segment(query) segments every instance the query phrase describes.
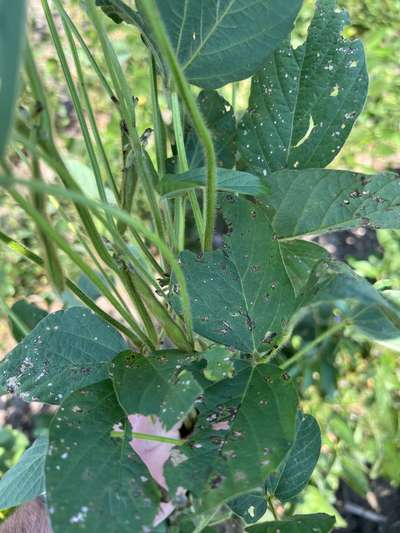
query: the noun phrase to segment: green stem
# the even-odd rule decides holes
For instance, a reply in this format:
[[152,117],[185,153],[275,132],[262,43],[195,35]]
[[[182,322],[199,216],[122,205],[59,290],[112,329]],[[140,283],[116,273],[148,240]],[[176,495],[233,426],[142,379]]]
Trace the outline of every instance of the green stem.
[[[161,443],[172,444],[177,446],[181,446],[185,444],[185,440],[181,439],[176,439],[168,437],[160,436],[155,435],[151,434],[128,431],[128,437],[132,439],[136,439],[140,440],[160,442]],[[126,434],[124,431],[111,431],[110,435],[112,438],[116,438],[121,439],[125,438]]]
[[269,496],[267,498],[268,505],[272,513],[275,520],[278,521],[279,521],[279,518],[277,514],[273,503],[272,498],[273,497]]
[[[141,330],[131,316],[113,295],[105,284],[78,253],[73,250],[66,240],[61,237],[52,227],[42,215],[14,189],[9,188],[8,192],[14,199],[34,221],[54,242],[80,269],[99,289],[103,295],[104,295],[127,322],[132,329],[145,345],[151,347],[152,343]],[[40,182],[36,185],[42,185]]]
[[[78,194],[82,192],[80,188],[72,177],[58,152],[54,153],[50,153],[36,146],[28,139],[24,135],[16,134],[15,139],[22,144],[27,150],[33,154],[38,154],[56,173],[63,183],[67,190],[73,191]],[[94,223],[89,211],[80,204],[75,204],[76,208],[86,232],[99,256],[111,269],[115,270],[115,266]]]
[[62,12],[63,16],[77,39],[82,49],[90,63],[97,75],[103,87],[112,101],[114,100],[114,94],[112,89],[106,78],[103,73],[100,66],[99,66],[89,48],[83,39],[79,31],[63,7]]
[[93,0],[86,0],[89,16],[95,27],[100,40],[105,59],[119,103],[122,118],[126,124],[133,152],[138,173],[142,180],[143,187],[145,191],[149,205],[155,230],[162,239],[164,235],[164,230],[160,211],[158,205],[155,191],[149,171],[148,165],[145,164],[145,155],[137,132],[135,126],[135,118],[130,89],[114,50],[109,40]]
[[44,133],[38,141],[44,144],[50,153],[57,151],[55,146],[52,129],[51,117],[45,92],[42,82],[39,75],[31,48],[27,41],[25,52],[26,59],[25,64],[26,73],[28,77],[30,88],[36,101],[41,104],[41,113],[42,131],[39,133]]
[[[78,204],[91,208],[95,216],[99,217],[97,211],[100,209],[113,215],[116,219],[125,221],[131,227],[143,235],[157,246],[171,266],[174,272],[181,291],[182,311],[185,322],[188,340],[183,338],[181,344],[183,349],[189,352],[193,350],[193,343],[192,322],[190,300],[184,274],[180,265],[174,254],[166,243],[156,234],[150,230],[137,218],[129,215],[117,207],[102,203],[82,195],[82,194],[55,186],[21,180],[9,176],[0,178],[0,182],[9,187],[12,184],[23,186],[61,198],[68,198]],[[87,270],[85,262],[83,271]]]
[[[166,132],[160,109],[158,93],[156,63],[153,54],[150,53],[151,64],[150,71],[150,84],[153,122],[154,126],[157,163],[157,168],[160,179],[166,174],[167,149],[166,146]],[[175,235],[169,202],[165,199],[161,199],[161,208],[163,212],[167,231],[167,235],[173,248],[177,248],[175,240]]]
[[349,323],[345,320],[335,325],[330,328],[317,337],[311,342],[305,346],[298,352],[292,357],[279,366],[283,369],[286,369],[291,366],[296,362],[300,360],[316,346],[320,344],[326,339],[332,336],[336,333],[344,329]]
[[[39,145],[42,149],[40,154],[37,146],[27,139],[25,124],[21,126],[25,133],[16,136],[17,140],[27,148],[31,153],[41,157],[56,171],[61,180],[67,188],[75,191],[80,189],[64,164],[55,144],[53,139],[50,115],[47,103],[46,93],[41,80],[30,48],[28,47],[26,51],[26,69],[32,91],[36,99],[42,105],[43,123],[43,135],[40,135],[38,139]],[[112,261],[92,220],[90,214],[83,208],[78,206],[77,210],[88,235],[100,258],[109,266],[113,268]]]
[[[61,295],[65,287],[65,282],[63,270],[59,257],[58,252],[52,241],[44,231],[37,225],[37,233],[42,246],[42,250],[44,255],[47,275],[50,282],[54,289],[56,294]],[[41,214],[50,223],[47,213],[46,204],[46,196],[39,193],[32,193],[32,203]],[[33,179],[42,181],[42,177],[39,160],[33,153],[31,166]],[[37,137],[41,134],[42,126],[41,118],[39,113],[37,126],[36,124],[32,131],[32,141],[37,143]]]
[[208,251],[212,249],[216,213],[217,193],[217,161],[214,147],[211,135],[202,116],[195,99],[187,82],[172,47],[165,29],[161,21],[161,18],[154,0],[147,0],[141,4],[153,32],[154,36],[168,63],[176,86],[183,101],[187,108],[198,136],[203,145],[205,153],[207,165],[207,178],[205,218],[206,222],[204,242],[204,249]]
[[101,274],[109,287],[114,293],[121,303],[122,305],[126,306],[125,302],[118,290],[115,284],[110,277],[108,272],[103,267],[88,243],[86,238],[80,230],[77,224],[73,223],[66,213],[60,202],[51,195],[49,199],[52,204],[56,212],[60,214],[61,217],[65,222],[67,226],[72,232],[76,241],[80,243],[85,249],[96,268]]
[[[129,249],[119,234],[114,224],[108,225],[102,220],[103,227],[106,227],[114,239],[114,244],[121,249],[123,254],[132,262],[137,270],[152,284],[159,288],[146,270],[139,261]],[[65,169],[61,160],[55,160],[45,152],[39,149],[23,137],[17,135],[17,139],[28,148],[30,152],[39,155],[60,177]],[[128,224],[130,230],[135,239],[144,253],[144,257],[148,260],[150,264],[161,276],[165,273],[157,263],[136,231]],[[84,202],[76,203],[78,211],[87,211],[82,206]],[[112,261],[112,270],[118,275],[119,271],[114,261]],[[76,192],[81,190],[75,188],[70,192]],[[67,172],[66,178],[73,180]],[[92,245],[94,240],[91,238]],[[67,195],[69,198],[73,197]]]
[[[181,174],[189,170],[189,166],[187,158],[184,138],[183,123],[179,101],[177,94],[173,92],[171,95],[171,102],[175,139],[178,156],[178,169]],[[196,195],[194,191],[190,191],[188,195],[194,215],[196,227],[199,235],[202,249],[203,249],[204,239],[204,225],[201,210]],[[177,224],[177,235],[180,237],[178,242],[180,243],[179,252],[184,248],[185,222],[185,217],[184,202],[179,196],[175,201],[178,207],[177,212],[178,217]]]
[[[80,300],[95,313],[124,334],[132,341],[135,346],[140,346],[141,342],[130,330],[96,305],[94,301],[85,294],[74,282],[67,277],[65,280],[67,288]],[[44,267],[44,262],[42,258],[37,255],[24,245],[0,231],[0,239],[7,247],[33,263],[41,267]]]
[[12,320],[20,330],[24,336],[28,335],[28,334],[30,330],[26,324],[17,316],[7,304],[1,295],[0,296],[0,308],[3,309],[4,315]]
[[176,145],[178,156],[178,171],[181,173],[185,172],[189,169],[184,138],[183,121],[179,101],[178,95],[174,92],[172,92],[171,97],[171,103],[173,123],[175,138]]
[[159,104],[157,80],[156,66],[154,58],[152,54],[150,54],[151,65],[150,68],[150,85],[152,108],[152,112],[155,136],[155,141],[158,173],[161,179],[166,174],[166,161],[167,157],[166,146],[166,139],[165,128],[161,113]]
[[[105,190],[98,161],[89,130],[86,122],[85,115],[80,99],[79,95],[72,77],[71,73],[64,51],[63,46],[51,13],[47,0],[42,0],[43,7],[52,38],[63,72],[73,104],[80,126],[95,178],[99,195],[103,202],[107,202]],[[62,17],[62,19],[77,73],[78,78],[86,104],[89,104],[89,117],[91,108],[88,96],[86,90],[84,78],[76,48],[70,29]],[[61,11],[59,0],[55,0],[57,7]],[[93,123],[95,121],[92,115]]]
[[210,515],[203,516],[200,520],[193,532],[194,533],[199,533],[203,532],[212,521],[217,514],[220,510],[221,509],[217,507]]
[[139,293],[135,285],[133,276],[126,267],[123,271],[121,276],[127,291],[141,318],[146,331],[149,338],[152,342],[153,347],[152,345],[151,349],[155,350],[158,343],[158,336],[149,314],[148,314],[147,310],[142,301],[142,297]]
[[[150,311],[160,322],[169,338],[178,346],[182,345],[182,340],[185,336],[183,331],[173,318],[170,313],[155,296],[151,290],[143,281],[139,276],[135,276],[135,284],[139,293],[146,303],[146,305]],[[188,346],[185,342],[185,349],[188,350]]]
[[234,114],[236,115],[237,109],[237,96],[239,85],[239,83],[237,82],[233,82],[232,85],[232,106]]
[[[55,0],[57,7],[61,14],[64,29],[67,37],[74,62],[80,87],[83,97],[92,131],[109,181],[112,187],[116,201],[118,201],[119,193],[111,168],[110,164],[105,151],[97,125],[95,115],[90,100],[86,86],[85,78],[83,72],[76,45],[74,40],[69,22],[70,21],[60,1],[61,0]],[[102,181],[101,181],[99,193],[103,201],[107,201],[107,198]],[[101,179],[100,171],[96,159],[97,170]]]
[[164,275],[164,271],[154,258],[145,243],[140,236],[137,231],[136,231],[131,227],[129,227],[129,230],[140,248],[144,254],[145,257],[156,272],[162,276]]

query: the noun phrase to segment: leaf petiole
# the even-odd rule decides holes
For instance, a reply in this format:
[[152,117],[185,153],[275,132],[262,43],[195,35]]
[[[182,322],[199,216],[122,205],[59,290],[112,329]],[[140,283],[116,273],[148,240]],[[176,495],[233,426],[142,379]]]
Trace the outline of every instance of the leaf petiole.
[[[128,432],[128,436],[133,439],[143,440],[148,441],[153,441],[168,444],[172,444],[178,446],[182,446],[186,441],[182,439],[176,439],[168,437],[156,435],[137,432]],[[110,434],[111,438],[115,438],[122,439],[125,437],[126,433],[123,431],[116,431],[112,430]]]
[[283,369],[286,369],[293,364],[298,361],[311,350],[311,349],[320,344],[326,339],[332,336],[336,333],[340,331],[349,325],[347,320],[343,320],[343,321],[330,328],[317,337],[311,342],[298,352],[292,357],[279,366]]

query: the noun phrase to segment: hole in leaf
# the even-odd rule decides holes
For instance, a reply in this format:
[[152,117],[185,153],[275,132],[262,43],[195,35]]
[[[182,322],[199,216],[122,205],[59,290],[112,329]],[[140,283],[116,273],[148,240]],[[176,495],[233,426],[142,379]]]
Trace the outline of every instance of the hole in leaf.
[[[308,129],[306,133],[303,137],[294,147],[295,148],[299,147],[300,146],[307,141],[312,132],[315,127],[315,124],[312,116],[310,115],[309,125]],[[296,162],[294,165],[296,168],[296,163],[298,167],[298,162]]]
[[332,90],[330,94],[331,97],[337,97],[339,93],[340,89],[339,85],[337,83]]

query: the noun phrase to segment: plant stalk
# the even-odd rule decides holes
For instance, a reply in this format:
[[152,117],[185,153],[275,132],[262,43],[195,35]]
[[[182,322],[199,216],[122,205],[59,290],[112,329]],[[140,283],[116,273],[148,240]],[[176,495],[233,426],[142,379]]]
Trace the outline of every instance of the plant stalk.
[[161,21],[161,18],[154,0],[145,0],[141,4],[153,32],[154,36],[168,63],[177,89],[186,106],[198,136],[203,145],[205,152],[207,167],[207,178],[205,216],[206,222],[205,228],[204,247],[205,250],[212,250],[216,214],[217,192],[217,162],[216,155],[211,135],[200,111],[172,47],[165,29]]

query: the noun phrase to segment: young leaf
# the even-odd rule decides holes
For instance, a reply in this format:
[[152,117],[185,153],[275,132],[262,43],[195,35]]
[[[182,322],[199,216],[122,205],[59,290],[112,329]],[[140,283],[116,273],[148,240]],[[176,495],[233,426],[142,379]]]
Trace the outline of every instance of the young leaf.
[[344,318],[365,336],[396,351],[400,351],[400,307],[386,298],[368,282],[343,263],[331,261],[319,264],[313,273],[305,290],[303,298],[299,302],[299,315],[305,312],[308,306],[320,306],[324,304],[338,305]]
[[43,436],[35,441],[30,448],[26,450],[17,464],[7,471],[0,481],[0,509],[7,509],[21,505],[24,503],[32,500],[44,493],[45,489],[45,479],[44,468],[48,445],[48,438]]
[[272,365],[260,365],[255,367],[243,362],[238,362],[235,376],[216,383],[206,389],[203,400],[196,403],[199,415],[194,431],[185,445],[174,450],[165,471],[168,486],[172,494],[184,488],[192,493],[200,510],[210,509],[234,497],[258,488],[264,484],[266,478],[281,462],[292,445],[295,437],[295,422],[297,402],[296,392],[288,376],[277,367]]
[[368,78],[363,47],[361,41],[348,41],[342,35],[343,28],[349,21],[347,13],[336,8],[336,0],[319,0],[305,43],[295,50],[288,43],[274,53],[270,60],[258,72],[253,78],[248,111],[239,126],[238,139],[241,153],[249,171],[259,174],[270,173],[283,168],[314,168],[327,166],[337,155],[349,135],[355,121],[363,108],[368,93]]
[[45,317],[20,344],[10,352],[0,366],[0,392],[18,393],[24,399],[32,401],[36,400],[57,405],[65,396],[82,387],[105,379],[108,375],[107,365],[120,352],[127,349],[127,345],[118,332],[92,312],[81,307],[76,307],[63,311],[56,312]]
[[310,415],[306,415],[299,411],[296,418],[296,436],[292,447],[276,472],[270,475],[267,481],[267,488],[270,493],[283,502],[291,500],[304,489],[308,482],[319,458],[321,446],[321,433],[317,421]]
[[[259,197],[267,196],[269,189],[266,181],[257,176],[244,172],[219,168],[217,170],[217,190]],[[176,175],[167,175],[160,181],[160,192],[165,197],[175,197],[183,193],[196,188],[197,187],[206,187],[206,169],[202,167],[192,169],[184,173]]]
[[207,379],[211,381],[219,381],[228,377],[232,377],[234,374],[234,368],[233,353],[224,346],[212,346],[201,355],[207,362],[207,366],[204,370],[204,374]]
[[280,521],[268,522],[251,526],[246,528],[247,532],[254,533],[308,533],[312,532],[317,533],[331,533],[335,523],[335,517],[320,513],[319,513],[318,514],[308,515],[295,515],[289,519]]
[[116,399],[111,382],[106,380],[74,393],[64,402],[51,423],[49,451],[46,463],[46,488],[51,521],[55,532],[69,533],[81,529],[91,533],[102,531],[113,533],[130,533],[134,531],[149,531],[159,507],[159,492],[156,484],[152,481],[146,468],[129,446],[127,434],[124,438],[112,438],[110,434],[115,425],[129,426],[125,416]]
[[0,158],[3,157],[12,124],[13,116],[16,107],[15,102],[17,97],[20,63],[21,55],[23,50],[25,34],[25,26],[26,4],[25,0],[20,0],[16,2],[10,2],[7,0],[0,0]]
[[[255,0],[250,3],[246,0],[223,0],[216,2],[205,0],[157,0],[157,5],[173,46],[189,82],[204,88],[218,88],[230,82],[247,78],[254,73],[270,54],[290,32],[301,5],[301,0]],[[137,4],[139,11],[143,11],[141,5],[144,0],[139,0]]]
[[242,495],[228,502],[228,504],[234,513],[243,518],[246,523],[250,524],[258,522],[260,519],[266,512],[268,508],[267,501],[265,493],[257,492]]
[[[236,122],[234,112],[232,105],[223,98],[217,91],[211,90],[204,90],[199,93],[197,100],[200,110],[213,137],[217,160],[219,167],[227,168],[231,168],[235,166],[236,142]],[[185,138],[185,145],[189,166],[191,168],[204,167],[205,163],[203,147],[195,131],[191,125],[187,126]]]
[[310,234],[321,234],[332,231],[349,229],[364,226],[395,229],[400,227],[400,178],[396,173],[386,172],[371,176],[345,171],[311,169],[301,171],[285,170],[271,174],[268,179],[271,192],[268,198],[268,205],[275,211],[270,221],[279,238],[289,238]]
[[130,352],[123,353],[116,357],[111,364],[110,369],[118,401],[127,414],[155,415],[159,418],[167,430],[171,429],[177,422],[182,421],[191,410],[196,399],[201,394],[202,389],[189,371],[185,367],[193,358],[174,350],[165,350],[157,352],[146,357]]
[[[10,308],[12,312],[26,328],[27,330],[31,331],[42,319],[48,315],[46,311],[32,304],[25,300],[19,300]],[[9,317],[9,322],[12,334],[15,340],[19,342],[26,336],[12,316]]]
[[298,246],[308,254],[301,271],[306,276],[303,283],[306,283],[315,257],[316,262],[322,259],[325,254],[315,253],[314,245],[292,243],[287,247],[282,248],[276,237],[270,223],[268,210],[264,206],[252,203],[246,199],[227,196],[222,201],[222,212],[231,234],[225,237],[224,249],[199,255],[186,251],[181,254],[181,265],[184,271],[191,302],[194,328],[197,333],[218,343],[247,352],[256,351],[268,333],[268,337],[279,334],[296,307],[296,296],[300,283],[298,279],[294,279],[293,268],[287,272],[285,268],[286,251]]

